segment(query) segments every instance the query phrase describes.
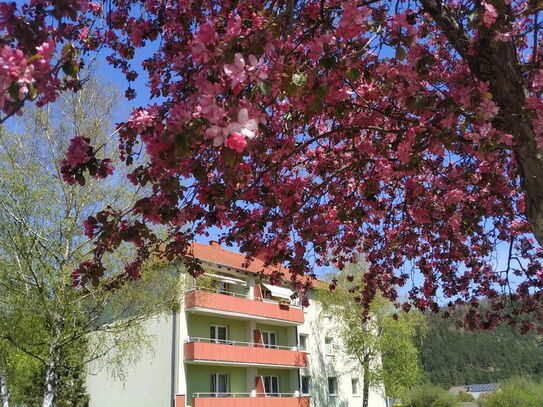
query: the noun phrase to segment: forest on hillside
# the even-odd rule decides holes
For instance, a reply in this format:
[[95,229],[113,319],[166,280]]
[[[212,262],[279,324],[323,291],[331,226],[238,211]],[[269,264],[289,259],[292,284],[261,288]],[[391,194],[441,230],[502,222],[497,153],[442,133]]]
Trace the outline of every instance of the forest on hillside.
[[524,335],[520,334],[518,329],[504,324],[492,331],[470,331],[460,327],[457,323],[458,318],[452,317],[444,320],[437,314],[427,314],[428,329],[424,336],[419,338],[421,360],[427,381],[446,388],[456,385],[496,382],[515,376],[525,376],[536,380],[543,378],[543,337],[533,332]]

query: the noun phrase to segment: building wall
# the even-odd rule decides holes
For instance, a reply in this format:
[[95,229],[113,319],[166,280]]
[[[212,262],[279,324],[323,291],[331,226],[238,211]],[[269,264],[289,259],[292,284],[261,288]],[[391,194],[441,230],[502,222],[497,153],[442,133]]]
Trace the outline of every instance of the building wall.
[[246,384],[246,368],[242,367],[234,367],[214,365],[201,365],[191,364],[186,366],[187,378],[187,400],[190,405],[194,393],[208,393],[210,390],[210,377],[212,373],[229,374],[230,379],[229,388],[229,392],[234,393],[247,393]]
[[220,325],[227,326],[229,340],[247,342],[252,339],[246,337],[246,327],[245,329],[246,322],[239,320],[223,318],[219,316],[212,316],[196,314],[188,314],[187,321],[188,319],[188,335],[192,337],[209,338],[210,334],[210,325]]
[[[304,311],[305,322],[298,327],[263,324],[254,320],[238,320],[208,315],[199,315],[185,312],[182,300],[181,307],[175,318],[170,316],[148,322],[149,330],[155,337],[154,353],[145,353],[137,364],[127,367],[128,376],[125,387],[120,383],[114,381],[102,370],[98,375],[96,370],[88,373],[87,385],[91,398],[90,407],[171,407],[172,394],[187,395],[187,405],[191,405],[193,392],[206,393],[210,391],[210,374],[215,373],[229,373],[231,378],[230,392],[249,393],[254,390],[255,376],[275,375],[279,377],[279,392],[284,393],[295,393],[299,388],[299,374],[311,376],[310,387],[311,407],[353,407],[362,405],[361,395],[352,395],[351,378],[359,377],[359,393],[362,393],[362,374],[356,363],[340,351],[341,347],[333,319],[322,314],[319,304],[314,301]],[[231,340],[253,342],[253,329],[273,331],[277,333],[278,345],[296,346],[297,334],[306,334],[309,365],[303,369],[277,369],[261,367],[231,367],[227,366],[187,364],[183,362],[183,343],[189,336],[209,338],[209,325],[228,325]],[[385,401],[380,389],[371,389],[369,407],[385,407]],[[331,375],[338,378],[338,396],[328,395],[328,379]],[[334,337],[335,353],[327,356],[324,351],[326,336]],[[177,356],[172,359],[172,342]],[[255,285],[252,278],[248,285]]]
[[108,373],[106,368],[97,363],[93,364],[88,368],[86,384],[88,392],[91,396],[90,401],[90,407],[172,407],[172,343],[173,319],[171,315],[150,319],[145,325],[147,332],[153,336],[154,347],[152,351],[145,351],[136,363],[124,366],[126,373],[126,380],[124,384],[115,380]]
[[289,343],[288,329],[296,329],[293,327],[289,327],[289,328],[282,326],[275,325],[271,325],[256,323],[256,329],[263,331],[267,331],[276,332],[277,346],[295,346],[295,344]]
[[[342,351],[341,341],[337,334],[338,330],[337,325],[332,316],[324,314],[318,302],[310,294],[310,306],[304,309],[305,321],[298,329],[298,334],[307,334],[308,367],[300,370],[301,375],[310,376],[310,391],[312,407],[320,407],[324,406],[335,407],[353,407],[362,405],[362,383],[363,375],[359,365],[350,357]],[[382,388],[370,389],[369,407],[386,407],[386,402],[384,392]],[[328,391],[328,377],[336,377],[338,384],[337,396],[329,396]],[[333,338],[332,347],[335,351],[329,356],[325,351],[325,337]],[[359,395],[352,395],[351,378],[359,378]]]

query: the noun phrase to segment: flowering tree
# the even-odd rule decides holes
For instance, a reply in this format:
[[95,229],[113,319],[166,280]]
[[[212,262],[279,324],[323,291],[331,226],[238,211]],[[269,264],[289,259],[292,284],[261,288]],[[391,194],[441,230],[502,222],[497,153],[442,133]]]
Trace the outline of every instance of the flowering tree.
[[[405,285],[413,272],[423,277],[410,291],[410,307],[437,309],[437,296],[473,304],[465,322],[490,328],[506,319],[528,330],[537,325],[522,316],[543,320],[541,249],[543,238],[543,168],[540,152],[543,141],[543,72],[541,68],[540,2],[529,0],[368,0],[230,1],[112,0],[103,4],[81,0],[32,0],[27,5],[1,4],[1,40],[0,107],[7,117],[16,113],[26,101],[36,99],[39,106],[55,99],[62,89],[79,89],[78,72],[88,57],[105,48],[108,62],[123,72],[129,84],[139,75],[147,74],[150,93],[161,102],[135,109],[126,122],[119,124],[121,158],[133,168],[129,181],[152,191],[128,211],[106,210],[86,220],[86,234],[96,240],[93,257],[73,272],[77,283],[98,282],[104,271],[100,258],[126,240],[136,245],[138,254],[119,278],[138,277],[140,263],[152,252],[160,249],[167,258],[186,257],[189,239],[213,226],[226,229],[223,241],[236,242],[247,255],[263,255],[268,263],[285,263],[298,275],[330,261],[341,267],[364,252],[371,265],[359,301],[367,306],[378,289],[393,301],[398,301],[397,287]],[[103,178],[113,171],[109,161],[96,159],[92,140],[75,135],[62,169],[66,182],[84,184],[86,175]],[[493,257],[498,244],[508,245],[510,255],[505,267],[497,270]],[[476,303],[479,296],[491,298],[492,312],[478,313]],[[154,235],[152,224],[167,225],[169,232],[165,243]],[[147,55],[140,67],[133,64],[137,52]],[[302,293],[307,280],[294,279]],[[125,96],[133,98],[136,91],[129,86]]]

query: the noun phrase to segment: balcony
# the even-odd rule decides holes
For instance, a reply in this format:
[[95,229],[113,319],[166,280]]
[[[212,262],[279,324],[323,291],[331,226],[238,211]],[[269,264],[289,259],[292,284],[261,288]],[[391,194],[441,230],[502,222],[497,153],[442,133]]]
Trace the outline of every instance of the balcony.
[[264,299],[249,299],[247,296],[235,293],[219,293],[200,288],[196,288],[187,292],[185,296],[185,308],[188,310],[198,310],[209,311],[217,313],[231,314],[243,317],[248,317],[293,324],[302,324],[304,321],[304,313],[301,307],[296,305]]
[[300,396],[296,394],[291,394],[281,393],[274,397],[268,397],[264,394],[258,393],[229,393],[218,395],[207,393],[194,393],[192,401],[192,407],[310,407],[310,398],[307,396]]
[[297,348],[280,346],[267,347],[260,343],[254,343],[223,340],[217,341],[206,338],[194,338],[192,337],[187,339],[184,345],[184,360],[189,362],[192,361],[210,362],[250,366],[255,365],[264,365],[278,367],[293,367],[297,368],[307,366],[307,356],[305,352],[298,351]]

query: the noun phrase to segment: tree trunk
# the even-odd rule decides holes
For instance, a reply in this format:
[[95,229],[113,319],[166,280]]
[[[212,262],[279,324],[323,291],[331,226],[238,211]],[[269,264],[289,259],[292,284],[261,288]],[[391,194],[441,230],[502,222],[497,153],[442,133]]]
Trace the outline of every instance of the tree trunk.
[[542,152],[538,149],[531,119],[524,112],[525,99],[529,93],[522,76],[521,65],[513,39],[506,41],[497,41],[493,38],[495,30],[507,29],[507,16],[511,14],[511,7],[504,2],[495,2],[500,16],[491,29],[481,28],[478,41],[473,44],[475,53],[470,53],[471,38],[459,24],[445,2],[434,0],[420,0],[423,6],[450,42],[470,67],[473,74],[478,80],[489,83],[489,89],[493,96],[493,99],[500,109],[498,116],[493,120],[493,126],[512,135],[515,142],[513,149],[519,169],[523,189],[526,195],[525,204],[525,214],[532,227],[532,233],[543,247],[543,163]]
[[369,376],[369,358],[367,357],[366,356],[363,365],[363,392],[362,397],[363,401],[362,407],[368,407],[369,401],[369,387],[370,383]]
[[48,359],[46,365],[46,370],[44,388],[43,407],[56,407],[56,400],[58,392],[58,378],[59,360],[60,354],[56,338],[53,338],[50,345]]
[[0,378],[0,394],[2,402],[2,407],[9,407],[10,392],[9,391],[7,383],[7,371],[5,366],[4,366],[1,373]]

